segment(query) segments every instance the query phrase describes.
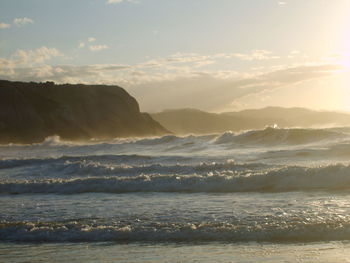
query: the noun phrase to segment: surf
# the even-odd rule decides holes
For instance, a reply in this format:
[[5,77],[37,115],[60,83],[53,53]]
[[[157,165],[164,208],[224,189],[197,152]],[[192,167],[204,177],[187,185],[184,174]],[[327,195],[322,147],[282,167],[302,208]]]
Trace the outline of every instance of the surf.
[[123,193],[146,192],[210,192],[214,193],[227,192],[279,192],[302,191],[337,191],[350,189],[350,166],[340,164],[318,167],[309,167],[287,166],[283,168],[265,169],[267,170],[259,169],[255,170],[249,169],[238,169],[234,170],[226,169],[219,171],[214,170],[201,174],[192,174],[188,175],[174,174],[141,174],[134,176],[120,176],[117,172],[116,176],[83,177],[70,179],[52,179],[18,180],[2,181],[0,184],[0,194],[7,194],[49,193],[64,194],[76,194],[89,192],[104,193],[114,193],[118,194]]

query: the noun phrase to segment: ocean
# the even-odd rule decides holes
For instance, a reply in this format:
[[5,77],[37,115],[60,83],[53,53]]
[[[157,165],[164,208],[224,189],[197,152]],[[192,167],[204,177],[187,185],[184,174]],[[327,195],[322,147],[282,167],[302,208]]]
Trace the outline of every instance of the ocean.
[[47,138],[43,143],[28,145],[0,145],[0,262],[218,262],[350,262],[350,127],[315,129],[283,129],[269,128],[236,133],[228,132],[221,134],[179,136],[171,135],[154,138],[136,138],[78,143],[63,141],[55,136]]

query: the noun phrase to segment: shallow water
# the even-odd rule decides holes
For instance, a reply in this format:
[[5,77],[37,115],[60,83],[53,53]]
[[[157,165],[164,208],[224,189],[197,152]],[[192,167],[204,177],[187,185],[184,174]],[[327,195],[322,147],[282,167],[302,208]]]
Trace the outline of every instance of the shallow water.
[[48,138],[43,144],[27,145],[0,145],[0,261],[14,262],[201,262],[346,262],[350,257],[348,252],[350,237],[350,140],[348,127],[318,130],[268,128],[261,131],[253,131],[237,134],[230,133],[185,137],[167,136],[160,138],[115,140],[106,142],[90,142],[82,144],[63,142],[56,137]]
[[214,262],[224,263],[231,262],[272,262],[276,263],[285,262],[302,262],[327,263],[325,262],[340,263],[349,262],[350,254],[350,244],[346,242],[312,243],[291,243],[283,244],[261,243],[252,242],[246,243],[214,243],[199,243],[195,244],[181,243],[163,243],[159,244],[151,243],[134,243],[128,244],[106,243],[70,243],[48,244],[0,244],[0,249],[3,253],[0,256],[0,260],[3,262],[21,263],[28,262],[32,259],[39,263],[50,262],[69,262],[73,263],[84,262],[88,263],[97,262],[120,262],[131,263],[144,262],[146,263],[205,262],[209,263]]

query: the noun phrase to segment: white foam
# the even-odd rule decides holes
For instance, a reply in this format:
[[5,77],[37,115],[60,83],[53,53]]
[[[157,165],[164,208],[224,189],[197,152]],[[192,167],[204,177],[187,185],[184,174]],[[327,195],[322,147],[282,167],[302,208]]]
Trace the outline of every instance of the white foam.
[[151,224],[111,224],[111,225],[91,223],[81,223],[74,221],[65,223],[55,222],[18,222],[14,223],[6,222],[0,223],[0,241],[28,242],[97,242],[101,241],[132,242],[198,242],[218,241],[235,242],[249,241],[268,242],[304,242],[317,241],[348,240],[350,232],[350,222],[342,220],[332,220],[332,222],[325,221],[321,222],[313,220],[308,220],[301,218],[287,224],[270,217],[269,221],[258,221],[253,224],[221,222],[191,222],[187,223],[171,222],[167,223],[155,222]]
[[20,180],[13,182],[4,182],[0,183],[0,193],[14,193],[18,194],[29,193],[52,193],[67,194],[91,192],[121,193],[140,192],[250,192],[248,191],[267,192],[301,191],[320,190],[341,190],[350,189],[350,166],[340,165],[341,164],[312,168],[289,166],[285,168],[263,172],[249,170],[242,173],[235,173],[234,171],[216,172],[210,172],[204,175],[194,174],[189,175],[149,174],[144,174],[136,176],[118,177],[93,177],[73,179],[61,179],[39,180],[34,181],[26,180]]
[[284,129],[268,127],[263,130],[253,130],[241,133],[242,134],[235,134],[231,132],[226,132],[218,136],[214,141],[217,144],[238,144],[261,145],[296,145],[307,144],[325,141],[330,140],[336,140],[346,138],[348,138],[348,134],[330,129],[299,129],[295,128],[291,129]]

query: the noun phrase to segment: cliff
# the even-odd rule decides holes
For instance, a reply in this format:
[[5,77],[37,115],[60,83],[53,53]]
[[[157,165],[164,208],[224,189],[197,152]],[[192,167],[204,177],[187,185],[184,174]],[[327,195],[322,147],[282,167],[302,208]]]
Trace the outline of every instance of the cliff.
[[151,116],[145,113],[141,113],[137,101],[123,89],[117,86],[70,84],[56,85],[52,82],[36,83],[13,82],[0,80],[0,143],[25,143],[42,142],[47,136],[57,135],[64,139],[70,140],[107,139],[118,137],[139,136],[153,136],[168,133],[159,123],[153,120]]

